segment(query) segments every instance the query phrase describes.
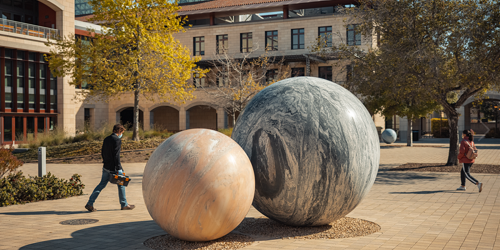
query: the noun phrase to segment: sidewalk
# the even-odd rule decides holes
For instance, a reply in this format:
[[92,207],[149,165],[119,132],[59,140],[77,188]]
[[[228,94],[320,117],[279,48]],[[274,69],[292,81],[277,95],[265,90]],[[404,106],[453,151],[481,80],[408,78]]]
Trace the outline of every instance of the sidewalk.
[[[500,175],[475,174],[476,178],[485,183],[484,191],[479,194],[476,188],[468,183],[468,190],[464,192],[454,191],[460,184],[459,173],[432,173],[387,171],[387,168],[408,162],[425,163],[444,163],[447,158],[448,148],[423,147],[382,147],[381,152],[381,167],[375,184],[368,195],[356,209],[347,216],[373,221],[381,226],[381,231],[364,237],[330,240],[312,240],[276,239],[257,242],[244,249],[429,249],[500,249],[500,198]],[[124,164],[125,172],[133,178],[127,190],[128,201],[138,207],[133,211],[120,211],[116,186],[109,186],[103,190],[95,205],[99,212],[89,213],[83,209],[89,195],[100,179],[102,165],[98,164],[81,164],[49,164],[46,169],[61,178],[70,178],[73,173],[80,173],[86,187],[83,196],[4,207],[0,207],[0,249],[149,249],[142,245],[142,241],[155,236],[165,234],[151,219],[144,204],[142,196],[142,174],[145,164]],[[500,152],[495,145],[484,145],[477,163],[492,164],[500,164]],[[87,225],[62,225],[58,222],[70,219],[96,219],[100,222]],[[37,168],[36,164],[27,164],[20,169],[27,174],[36,175]],[[252,207],[247,217],[261,217],[260,213]]]

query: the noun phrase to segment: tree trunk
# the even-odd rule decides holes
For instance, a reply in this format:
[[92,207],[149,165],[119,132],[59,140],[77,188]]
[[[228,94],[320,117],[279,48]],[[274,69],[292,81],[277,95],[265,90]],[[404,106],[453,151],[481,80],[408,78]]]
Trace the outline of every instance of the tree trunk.
[[133,127],[133,138],[131,138],[135,141],[139,141],[140,140],[139,135],[139,90],[135,90],[134,93],[134,100]]
[[407,146],[412,147],[413,145],[412,132],[412,128],[413,124],[412,117],[407,116],[408,121],[408,125],[407,142]]
[[459,142],[458,120],[459,118],[458,113],[454,114],[449,114],[449,112],[447,112],[448,120],[449,124],[450,138],[450,143],[448,160],[447,161],[446,166],[449,166],[458,165]]
[[233,129],[235,127],[236,123],[236,116],[235,118],[236,115],[234,111],[232,116],[233,122]]

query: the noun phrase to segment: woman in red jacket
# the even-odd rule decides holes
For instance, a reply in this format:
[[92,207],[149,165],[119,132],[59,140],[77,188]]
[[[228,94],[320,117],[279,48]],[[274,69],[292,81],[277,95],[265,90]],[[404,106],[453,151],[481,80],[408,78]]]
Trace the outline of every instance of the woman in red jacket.
[[483,184],[470,175],[470,169],[475,161],[474,159],[470,159],[466,156],[471,147],[476,150],[473,140],[474,140],[473,135],[473,130],[464,130],[462,136],[463,139],[460,145],[460,149],[458,157],[459,161],[462,165],[461,174],[461,186],[456,190],[466,190],[465,183],[466,178],[478,187],[480,193],[483,188]]

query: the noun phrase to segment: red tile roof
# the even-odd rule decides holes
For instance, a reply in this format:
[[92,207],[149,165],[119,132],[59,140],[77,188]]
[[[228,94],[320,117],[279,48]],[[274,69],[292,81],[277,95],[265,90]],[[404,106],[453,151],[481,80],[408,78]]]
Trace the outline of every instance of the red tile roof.
[[81,16],[77,17],[75,17],[75,20],[87,22],[88,20],[89,19],[93,17],[95,15],[90,14],[90,15]]
[[229,7],[240,6],[258,4],[268,3],[279,2],[285,2],[290,0],[213,0],[213,1],[198,3],[199,4],[194,4],[182,6],[181,10],[179,12],[198,10],[215,9]]

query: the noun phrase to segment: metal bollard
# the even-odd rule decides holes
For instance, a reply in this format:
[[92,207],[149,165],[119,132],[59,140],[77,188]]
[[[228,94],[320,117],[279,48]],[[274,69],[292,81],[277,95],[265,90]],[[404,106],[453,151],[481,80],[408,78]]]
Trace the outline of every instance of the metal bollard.
[[46,147],[39,147],[38,150],[38,176],[41,177],[45,175],[46,175]]

